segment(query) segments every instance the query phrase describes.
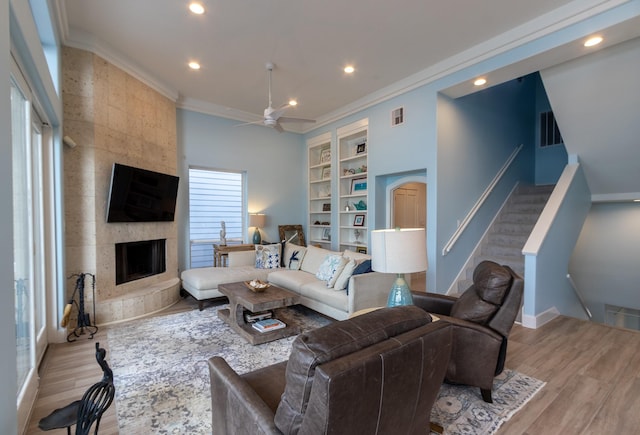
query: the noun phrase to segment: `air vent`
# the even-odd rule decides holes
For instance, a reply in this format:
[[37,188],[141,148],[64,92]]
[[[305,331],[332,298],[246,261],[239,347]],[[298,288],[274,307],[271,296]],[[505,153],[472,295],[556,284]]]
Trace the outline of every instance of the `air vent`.
[[401,107],[396,109],[391,112],[391,124],[392,126],[396,126],[404,123],[404,109],[405,108]]
[[640,330],[640,310],[632,308],[622,307],[605,304],[605,324],[635,330]]
[[540,113],[540,146],[542,147],[554,145],[563,144],[563,139],[553,113],[552,111]]

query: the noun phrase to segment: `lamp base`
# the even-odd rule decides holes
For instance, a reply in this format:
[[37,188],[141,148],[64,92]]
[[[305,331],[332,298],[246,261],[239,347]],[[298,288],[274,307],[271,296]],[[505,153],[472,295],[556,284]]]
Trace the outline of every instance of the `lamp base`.
[[412,299],[411,292],[404,278],[404,274],[397,274],[396,279],[390,291],[387,303],[387,307],[401,306],[406,305],[413,305],[413,301]]
[[253,244],[261,244],[261,235],[259,230],[256,226],[253,236]]

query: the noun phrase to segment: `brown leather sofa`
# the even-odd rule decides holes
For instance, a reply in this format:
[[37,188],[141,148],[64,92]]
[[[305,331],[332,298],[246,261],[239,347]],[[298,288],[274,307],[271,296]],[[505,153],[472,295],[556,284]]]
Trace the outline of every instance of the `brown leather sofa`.
[[289,360],[239,376],[221,357],[212,357],[209,361],[211,384],[213,430],[214,434],[393,434],[428,434],[430,430],[430,412],[444,378],[451,350],[451,325],[446,322],[432,322],[426,311],[414,306],[385,308],[301,334],[294,342]]
[[412,291],[413,303],[428,312],[438,315],[442,320],[453,324],[453,343],[451,357],[445,378],[448,382],[475,386],[480,388],[484,401],[492,403],[491,393],[494,377],[503,371],[509,333],[522,306],[523,290],[523,279],[507,266],[503,266],[491,261],[483,261],[474,269],[473,284],[458,298],[438,294]]

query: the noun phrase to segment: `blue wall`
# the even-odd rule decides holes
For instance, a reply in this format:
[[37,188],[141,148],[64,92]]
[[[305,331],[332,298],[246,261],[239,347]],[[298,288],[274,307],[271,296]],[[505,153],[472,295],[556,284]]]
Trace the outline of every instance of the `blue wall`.
[[179,215],[181,241],[180,245],[179,262],[181,271],[188,267],[189,238],[188,221],[188,168],[193,167],[246,172],[247,178],[248,212],[262,212],[267,215],[267,224],[263,230],[266,241],[279,241],[278,225],[306,224],[306,151],[301,134],[283,133],[261,126],[249,126],[237,127],[240,122],[203,114],[186,110],[177,110],[177,137],[181,179],[178,211]]
[[568,156],[564,144],[542,147],[539,146],[540,140],[540,121],[539,117],[540,113],[547,112],[552,110],[543,82],[539,74],[534,73],[536,91],[534,120],[535,124],[535,181],[536,185],[556,184],[568,161]]

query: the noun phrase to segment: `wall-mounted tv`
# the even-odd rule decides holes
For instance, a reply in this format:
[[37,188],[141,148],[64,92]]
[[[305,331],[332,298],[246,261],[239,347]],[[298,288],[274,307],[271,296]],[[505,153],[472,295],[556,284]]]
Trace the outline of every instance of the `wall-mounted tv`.
[[170,221],[174,219],[179,177],[175,176],[114,163],[112,170],[111,182],[107,210],[107,222],[147,222]]

